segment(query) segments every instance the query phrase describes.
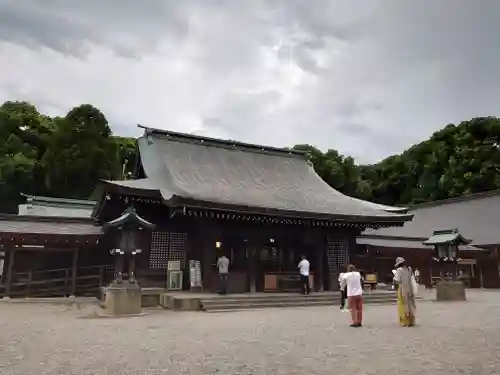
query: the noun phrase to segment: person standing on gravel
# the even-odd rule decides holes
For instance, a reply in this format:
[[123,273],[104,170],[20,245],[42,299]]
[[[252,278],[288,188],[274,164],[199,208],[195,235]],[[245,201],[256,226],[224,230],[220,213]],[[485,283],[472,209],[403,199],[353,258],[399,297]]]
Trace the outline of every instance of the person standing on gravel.
[[223,295],[227,294],[227,285],[229,269],[229,259],[224,255],[223,255],[218,259],[217,264],[217,266],[219,278],[219,294]]
[[395,266],[397,270],[394,280],[398,284],[397,295],[397,303],[399,319],[401,326],[406,327],[411,327],[415,325],[416,304],[415,299],[417,292],[417,284],[413,275],[412,269],[408,265],[403,257],[397,257]]
[[343,280],[345,273],[344,271],[346,270],[344,266],[342,270],[342,271],[339,275],[338,281],[339,281],[341,296],[340,309],[343,311],[347,311],[349,310],[345,309],[345,302],[347,298],[347,289],[343,282]]
[[360,273],[356,269],[354,265],[350,264],[347,268],[347,273],[345,273],[342,280],[343,286],[345,286],[347,290],[348,305],[350,309],[351,313],[352,321],[351,327],[362,327],[363,305],[363,297],[362,278]]
[[298,266],[300,274],[301,294],[310,294],[309,273],[310,275],[310,263],[305,256],[302,256]]

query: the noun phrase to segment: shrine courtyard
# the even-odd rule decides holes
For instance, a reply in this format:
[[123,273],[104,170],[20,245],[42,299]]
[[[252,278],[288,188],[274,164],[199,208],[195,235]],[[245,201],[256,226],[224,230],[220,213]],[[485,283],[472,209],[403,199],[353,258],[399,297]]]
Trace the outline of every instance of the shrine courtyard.
[[367,306],[364,328],[348,328],[348,314],[340,312],[337,307],[321,307],[272,309],[226,313],[212,313],[194,312],[178,313],[162,310],[150,310],[146,316],[134,318],[92,318],[92,306],[71,306],[44,304],[0,302],[0,375],[139,374],[217,374],[226,375],[249,374],[308,374],[420,374],[500,374],[500,293],[493,291],[468,291],[468,301],[464,303],[438,303],[425,300],[418,303],[419,325],[413,328],[401,328],[396,324],[396,306]]

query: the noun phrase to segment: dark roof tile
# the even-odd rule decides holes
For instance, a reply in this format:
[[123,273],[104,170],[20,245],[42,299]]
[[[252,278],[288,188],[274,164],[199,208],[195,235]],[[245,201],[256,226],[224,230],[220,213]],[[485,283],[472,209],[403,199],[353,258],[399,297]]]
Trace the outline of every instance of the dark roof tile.
[[315,215],[344,220],[392,222],[400,223],[411,219],[411,215],[391,213],[374,203],[362,201],[347,196],[334,189],[321,179],[302,154],[283,149],[271,148],[173,133],[168,133],[147,129],[145,135],[138,140],[142,165],[147,178],[130,187],[160,191],[165,202],[177,198],[193,201],[223,205],[256,208],[281,212]]
[[51,221],[46,217],[23,216],[5,215],[0,218],[0,233],[12,233],[33,234],[74,235],[80,236],[93,235],[101,235],[102,231],[101,227],[97,226],[90,220],[69,220],[66,218],[51,218]]

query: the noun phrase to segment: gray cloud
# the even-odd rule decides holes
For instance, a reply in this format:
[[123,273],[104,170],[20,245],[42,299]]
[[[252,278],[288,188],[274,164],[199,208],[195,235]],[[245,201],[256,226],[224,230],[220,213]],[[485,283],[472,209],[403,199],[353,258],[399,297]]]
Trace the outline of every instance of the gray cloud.
[[176,2],[176,6],[170,6],[169,2],[153,0],[148,2],[146,7],[142,2],[131,0],[110,1],[90,0],[82,1],[46,0],[42,2],[35,0],[5,0],[0,3],[0,39],[25,45],[31,48],[44,47],[50,48],[65,54],[74,54],[80,56],[88,52],[92,44],[105,45],[127,56],[136,56],[145,51],[154,49],[160,41],[159,35],[161,32],[163,41],[170,38],[177,42],[186,36],[187,31],[188,15],[183,13],[187,8],[183,2]]
[[486,115],[500,115],[495,96],[500,84],[497,68],[500,62],[500,25],[497,21],[500,5],[497,0],[445,0],[416,2],[408,0],[365,0],[362,4],[337,0],[264,0],[242,1],[226,0],[140,1],[130,0],[87,1],[51,0],[4,0],[0,5],[0,69],[9,75],[0,75],[0,100],[17,99],[29,100],[53,114],[83,102],[91,102],[102,109],[119,134],[136,135],[135,123],[281,146],[308,142],[323,149],[334,148],[363,162],[373,162],[427,138],[431,133],[449,123]]

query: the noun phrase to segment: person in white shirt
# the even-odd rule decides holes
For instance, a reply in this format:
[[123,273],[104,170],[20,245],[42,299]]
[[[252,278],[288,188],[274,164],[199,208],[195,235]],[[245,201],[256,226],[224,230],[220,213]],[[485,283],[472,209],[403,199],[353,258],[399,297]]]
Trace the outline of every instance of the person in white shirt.
[[301,293],[304,294],[310,294],[309,276],[310,272],[310,263],[305,256],[302,256],[300,261],[298,265],[298,268],[300,273]]
[[420,282],[420,272],[418,268],[417,267],[414,271],[414,276],[417,284],[421,283]]
[[355,266],[352,264],[348,266],[347,271],[343,276],[342,280],[342,284],[346,287],[347,291],[348,305],[351,311],[352,322],[351,327],[362,327],[363,303],[363,293],[361,273],[357,272]]
[[343,278],[345,274],[345,269],[343,266],[343,269],[339,276],[338,280],[339,282],[341,294],[341,298],[340,309],[343,311],[347,311],[349,310],[345,309],[345,302],[347,298],[347,290],[345,285],[343,285]]
[[217,265],[219,281],[219,294],[223,295],[227,294],[227,287],[229,268],[230,261],[229,260],[225,255],[222,255],[222,256],[218,258]]

